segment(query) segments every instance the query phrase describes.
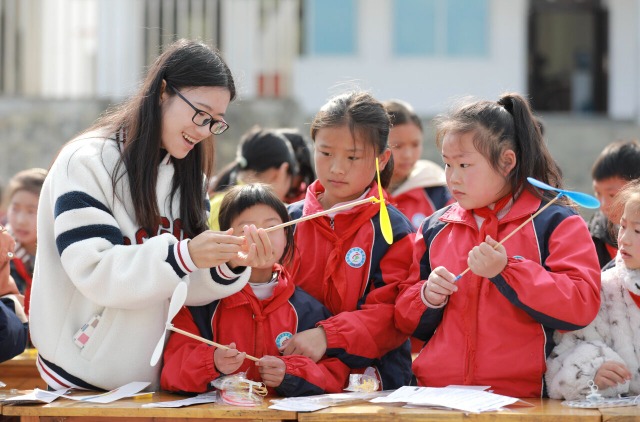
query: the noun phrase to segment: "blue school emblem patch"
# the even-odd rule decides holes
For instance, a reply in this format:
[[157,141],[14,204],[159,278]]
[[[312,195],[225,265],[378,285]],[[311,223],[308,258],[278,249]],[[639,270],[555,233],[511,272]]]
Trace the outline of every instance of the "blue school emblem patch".
[[353,268],[359,268],[363,266],[366,260],[366,256],[363,249],[359,247],[353,247],[345,254],[345,259],[348,265]]
[[285,341],[293,337],[292,333],[288,332],[282,332],[276,337],[275,342],[278,348],[282,347]]

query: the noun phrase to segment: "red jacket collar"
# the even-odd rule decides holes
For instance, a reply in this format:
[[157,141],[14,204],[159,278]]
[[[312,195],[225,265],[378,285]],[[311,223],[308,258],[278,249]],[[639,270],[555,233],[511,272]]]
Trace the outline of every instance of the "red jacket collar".
[[[524,217],[528,217],[540,208],[541,200],[525,189],[515,201],[511,208],[505,216],[499,220],[499,224],[510,221],[520,219]],[[459,223],[468,225],[472,227],[477,227],[472,210],[463,209],[458,203],[454,203],[439,219],[444,222]]]
[[278,271],[278,284],[275,288],[272,296],[262,301],[260,301],[256,298],[250,285],[247,283],[243,289],[238,293],[222,299],[225,307],[232,308],[242,306],[249,304],[250,300],[256,300],[261,303],[264,310],[272,301],[286,302],[293,294],[295,289],[295,285],[290,279],[288,272],[279,264],[274,264],[274,271]]
[[[318,200],[318,194],[322,193],[326,190],[319,180],[315,180],[308,188],[305,197],[303,208],[303,216],[305,216],[319,212],[324,210],[324,209]],[[370,186],[364,197],[374,196],[375,198],[379,199],[378,186],[375,180]],[[347,215],[357,213],[359,207],[356,207],[340,212],[340,215]],[[387,192],[383,188],[383,195],[388,204],[389,202],[389,197]]]

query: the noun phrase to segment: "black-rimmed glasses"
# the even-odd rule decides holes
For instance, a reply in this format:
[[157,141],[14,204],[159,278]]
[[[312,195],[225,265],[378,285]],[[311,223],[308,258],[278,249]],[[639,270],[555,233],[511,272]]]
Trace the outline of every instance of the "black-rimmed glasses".
[[223,120],[214,119],[209,113],[196,107],[188,100],[176,89],[172,87],[172,88],[180,98],[190,106],[195,112],[194,116],[192,118],[193,123],[199,126],[204,126],[209,125],[209,129],[211,133],[215,135],[219,135],[225,132],[229,127],[228,123]]

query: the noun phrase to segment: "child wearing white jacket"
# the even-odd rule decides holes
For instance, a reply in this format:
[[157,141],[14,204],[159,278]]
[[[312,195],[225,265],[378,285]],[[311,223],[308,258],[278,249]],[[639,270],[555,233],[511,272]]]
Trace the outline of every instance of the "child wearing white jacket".
[[623,209],[618,235],[619,248],[614,267],[602,273],[601,294],[601,307],[595,320],[588,326],[581,330],[564,333],[556,333],[556,346],[547,361],[546,377],[548,392],[551,398],[572,400],[585,398],[590,391],[588,384],[592,379],[603,397],[615,397],[619,394],[640,395],[640,191],[640,179],[636,179],[628,184],[618,195],[615,200],[618,210]]

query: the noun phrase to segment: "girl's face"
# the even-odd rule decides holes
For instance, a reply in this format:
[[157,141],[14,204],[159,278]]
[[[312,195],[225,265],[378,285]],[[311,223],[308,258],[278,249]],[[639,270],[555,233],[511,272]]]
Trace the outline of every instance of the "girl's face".
[[[364,142],[360,139],[354,139],[347,125],[319,129],[315,137],[315,146],[316,152],[314,156],[317,177],[325,188],[323,199],[323,207],[327,209],[338,203],[354,200],[362,195],[375,177],[375,166],[374,147]],[[391,153],[387,148],[379,157],[380,172],[384,169],[390,157]]]
[[506,177],[516,164],[515,155],[512,150],[504,150],[501,159],[503,171],[499,172],[494,169],[486,158],[474,147],[473,142],[474,132],[467,133],[448,133],[444,136],[442,144],[442,155],[445,167],[446,182],[452,195],[462,208],[469,210],[484,207],[497,201],[511,191]]
[[[211,136],[209,125],[201,126],[196,125],[192,119],[196,111],[185,101],[177,95],[170,96],[167,92],[165,87],[161,97],[162,117],[162,148],[166,149],[173,158],[182,159],[200,142]],[[205,87],[190,87],[182,88],[180,92],[194,107],[208,113],[215,119],[223,119],[225,113],[230,100],[230,91],[224,87]]]
[[412,123],[406,123],[391,128],[389,135],[389,143],[394,159],[394,170],[392,179],[392,183],[398,183],[407,179],[422,153],[422,138],[423,134],[419,127]]
[[10,202],[7,214],[8,222],[12,229],[16,240],[22,244],[31,253],[35,251],[29,248],[35,248],[37,236],[36,228],[37,218],[37,211],[39,196],[31,192],[24,190],[18,190],[13,195]]
[[625,206],[623,214],[621,218],[618,236],[618,246],[620,255],[628,269],[640,269],[640,201],[628,201]]
[[601,202],[600,209],[608,220],[612,221],[611,208],[613,199],[620,189],[626,185],[629,181],[618,177],[613,177],[603,180],[593,180],[593,188],[596,198]]
[[[266,229],[282,223],[283,221],[275,210],[269,206],[264,204],[257,204],[245,210],[232,220],[231,226],[234,230],[234,234],[243,234],[243,226],[253,224],[258,228]],[[274,264],[278,263],[282,257],[286,246],[286,236],[283,228],[268,233],[271,244],[273,253],[271,258],[268,263],[261,267],[253,267],[259,269],[272,269]]]

